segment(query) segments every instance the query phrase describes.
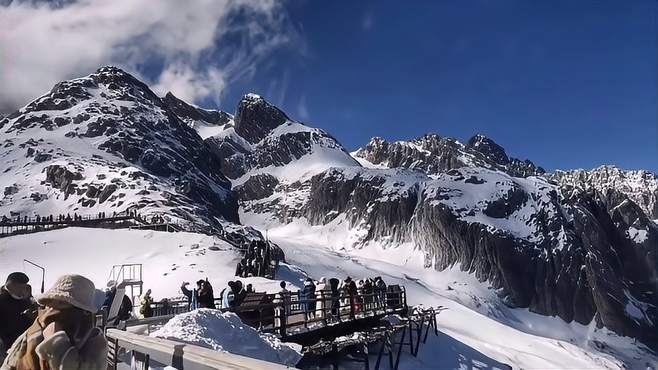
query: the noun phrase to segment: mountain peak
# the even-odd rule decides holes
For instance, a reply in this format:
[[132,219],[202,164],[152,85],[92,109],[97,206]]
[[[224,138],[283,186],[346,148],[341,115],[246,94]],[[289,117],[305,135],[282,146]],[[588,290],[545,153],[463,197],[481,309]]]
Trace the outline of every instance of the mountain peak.
[[477,134],[468,140],[466,147],[477,151],[492,159],[501,164],[505,164],[510,161],[503,147],[498,144],[493,140],[481,134]]
[[259,95],[250,93],[243,96],[238,105],[235,117],[235,129],[238,134],[250,142],[255,143],[261,140],[270,132],[277,127],[289,120],[286,114],[278,108],[265,100]]
[[163,103],[169,107],[178,117],[193,128],[197,122],[202,121],[207,125],[218,126],[228,123],[231,119],[230,115],[222,111],[204,109],[188,103],[177,97],[172,92],[167,92],[165,96],[162,99]]
[[94,74],[114,74],[125,75],[129,75],[129,74],[119,67],[111,65],[107,65],[99,68],[98,68]]

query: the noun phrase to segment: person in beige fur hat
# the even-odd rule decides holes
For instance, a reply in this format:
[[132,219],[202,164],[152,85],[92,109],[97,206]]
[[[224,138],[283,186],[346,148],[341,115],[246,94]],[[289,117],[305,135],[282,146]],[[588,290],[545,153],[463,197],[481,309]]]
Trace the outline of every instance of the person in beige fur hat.
[[34,323],[13,344],[0,370],[97,370],[106,369],[107,343],[101,330],[94,327],[93,320],[96,309],[93,303],[95,288],[93,282],[81,275],[64,275],[43,295],[36,300],[42,306]]

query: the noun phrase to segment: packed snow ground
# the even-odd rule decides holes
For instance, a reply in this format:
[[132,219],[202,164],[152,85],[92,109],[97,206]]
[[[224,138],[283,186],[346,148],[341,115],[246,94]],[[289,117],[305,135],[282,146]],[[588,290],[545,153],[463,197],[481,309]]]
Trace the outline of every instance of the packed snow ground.
[[[0,279],[14,271],[25,271],[30,278],[35,296],[41,281],[41,271],[22,261],[26,259],[46,267],[45,284],[47,290],[61,274],[76,273],[89,277],[100,290],[106,288],[112,266],[131,263],[143,263],[144,290],[151,289],[152,295],[156,301],[162,298],[181,296],[180,285],[184,281],[194,284],[197,280],[208,278],[213,286],[217,296],[228,281],[234,279],[235,267],[241,257],[227,242],[214,237],[192,233],[171,233],[142,230],[117,230],[82,228],[68,228],[51,231],[10,237],[0,239]],[[258,277],[240,279],[246,284],[251,282],[256,290],[276,292],[279,288],[278,282]],[[284,263],[280,274],[298,287],[303,276],[293,272]]]
[[[605,330],[596,330],[593,325],[567,324],[559,319],[533,314],[524,309],[511,309],[501,304],[492,288],[456,268],[441,272],[422,268],[423,256],[408,245],[385,249],[373,245],[360,249],[342,249],[339,230],[326,230],[293,223],[287,226],[268,230],[268,235],[284,249],[288,264],[282,264],[278,278],[290,282],[296,290],[306,275],[318,279],[322,277],[357,278],[382,276],[387,283],[405,285],[410,303],[447,307],[438,317],[440,336],[431,338],[421,349],[418,359],[404,355],[401,368],[406,370],[429,368],[451,369],[472,368],[498,368],[505,364],[524,369],[620,369],[624,364],[629,368],[655,368],[656,358],[641,350],[627,338],[621,338]],[[22,261],[27,258],[46,267],[46,289],[63,273],[79,273],[91,278],[99,289],[105,287],[112,264],[144,263],[144,287],[152,289],[155,299],[179,296],[180,283],[208,277],[218,293],[233,276],[239,256],[227,243],[214,237],[191,233],[171,233],[137,230],[116,230],[70,228],[0,239],[0,277],[14,271],[24,271],[29,275],[36,295],[40,280],[40,272]],[[256,290],[276,292],[279,282],[258,278],[246,278],[244,282],[253,284]],[[595,349],[596,343],[605,343],[604,353]]]

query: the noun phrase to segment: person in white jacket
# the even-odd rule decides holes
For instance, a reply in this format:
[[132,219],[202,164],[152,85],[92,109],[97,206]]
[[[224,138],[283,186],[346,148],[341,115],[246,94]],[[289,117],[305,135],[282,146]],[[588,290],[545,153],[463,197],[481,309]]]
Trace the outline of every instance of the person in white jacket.
[[330,315],[331,303],[331,288],[327,281],[326,277],[321,277],[317,284],[315,293],[317,298],[316,316],[319,318],[326,319]]

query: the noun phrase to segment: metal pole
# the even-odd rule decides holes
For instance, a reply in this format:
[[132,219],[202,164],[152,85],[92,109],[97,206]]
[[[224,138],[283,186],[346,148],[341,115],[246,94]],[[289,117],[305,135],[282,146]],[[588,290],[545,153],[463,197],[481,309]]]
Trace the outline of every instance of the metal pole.
[[42,270],[42,274],[41,293],[43,294],[45,290],[45,268],[33,262],[26,259],[22,260]]

